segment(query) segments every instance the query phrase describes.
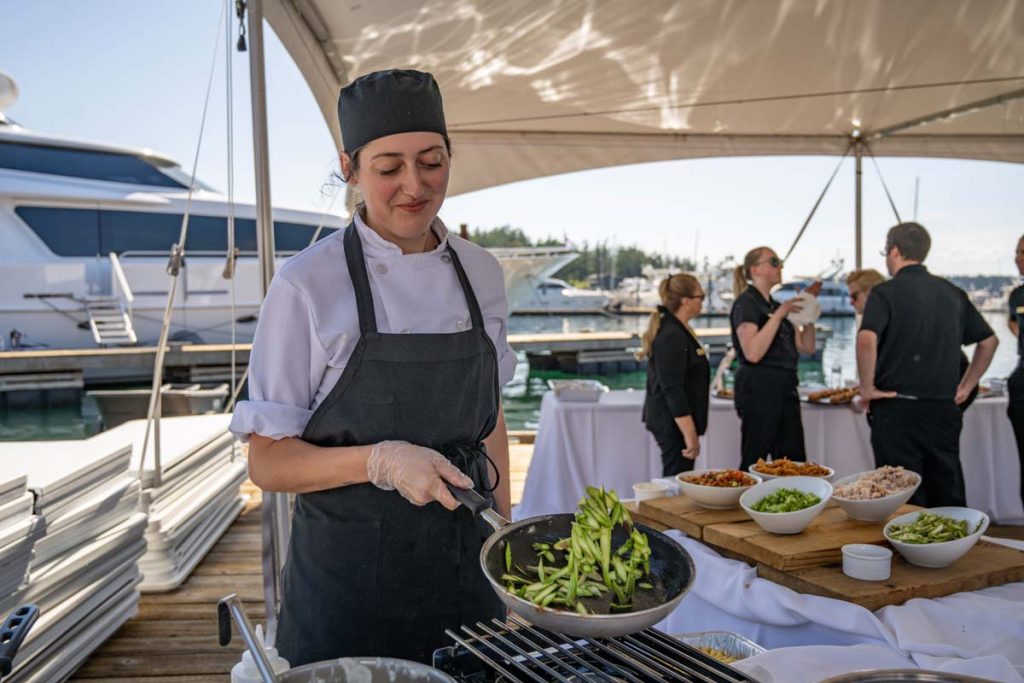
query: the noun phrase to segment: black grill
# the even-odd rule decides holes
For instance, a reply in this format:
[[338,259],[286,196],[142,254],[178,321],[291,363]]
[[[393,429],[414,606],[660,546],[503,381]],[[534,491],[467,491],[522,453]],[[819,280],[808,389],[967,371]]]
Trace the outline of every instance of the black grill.
[[533,627],[511,614],[506,622],[495,620],[489,624],[479,622],[473,627],[461,626],[461,633],[445,631],[457,644],[434,652],[434,666],[464,683],[488,683],[492,682],[579,683],[586,681],[644,683],[664,681],[714,683],[755,683],[753,679],[696,648],[687,645],[655,629],[647,629],[634,634],[610,639],[578,639]]

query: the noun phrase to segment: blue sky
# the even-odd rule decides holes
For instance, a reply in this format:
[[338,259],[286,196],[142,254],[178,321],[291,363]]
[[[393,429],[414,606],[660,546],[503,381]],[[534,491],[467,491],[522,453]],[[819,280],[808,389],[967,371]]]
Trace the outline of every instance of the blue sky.
[[[178,0],[168,3],[127,0],[1,0],[0,67],[18,81],[22,96],[6,113],[22,125],[40,132],[154,149],[191,169],[221,6],[220,0]],[[449,198],[441,213],[451,227],[463,222],[475,227],[515,224],[533,237],[564,236],[573,241],[631,246],[683,256],[706,256],[714,261],[764,243],[785,252],[838,160],[830,157],[775,157],[771,158],[690,160],[613,168],[534,180]],[[934,271],[949,274],[1014,274],[1012,255],[1017,238],[1024,232],[1024,165],[968,161],[882,158],[878,162],[904,219],[912,214],[915,178],[920,178],[918,219],[933,233],[933,249],[928,261]],[[329,176],[336,163],[331,139],[312,97],[286,52],[269,29],[266,33],[272,199],[276,205],[322,211],[329,201]],[[789,263],[788,274],[820,272],[837,255],[853,265],[853,161],[848,159]],[[219,189],[226,189],[226,137],[223,39],[221,35],[212,97],[198,175]],[[253,185],[247,55],[234,53],[236,191],[240,199],[253,200]],[[877,253],[894,218],[871,162],[864,163],[864,265],[885,268]]]

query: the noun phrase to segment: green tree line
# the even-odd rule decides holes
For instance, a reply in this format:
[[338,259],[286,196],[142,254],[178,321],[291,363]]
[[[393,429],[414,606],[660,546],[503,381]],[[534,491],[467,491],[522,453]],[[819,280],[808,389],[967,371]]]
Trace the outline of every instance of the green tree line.
[[[625,277],[635,277],[641,275],[644,265],[650,265],[655,268],[669,268],[683,272],[693,272],[697,266],[691,259],[646,252],[635,245],[615,247],[604,241],[591,244],[585,240],[582,244],[568,244],[581,255],[557,273],[558,277],[578,283],[593,282],[603,287],[613,286],[619,280]],[[506,225],[488,229],[473,229],[468,236],[475,243],[488,248],[503,247],[539,247],[562,246],[564,242],[551,236],[534,242],[519,228]]]

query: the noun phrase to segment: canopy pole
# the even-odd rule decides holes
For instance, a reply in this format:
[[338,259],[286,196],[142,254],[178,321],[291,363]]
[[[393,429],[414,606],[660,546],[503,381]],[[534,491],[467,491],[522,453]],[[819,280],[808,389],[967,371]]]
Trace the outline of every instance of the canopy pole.
[[855,172],[855,268],[858,270],[862,269],[862,174],[862,167],[863,145],[858,139],[854,144]]
[[[259,254],[261,291],[264,299],[274,274],[274,261],[275,249],[270,190],[266,87],[264,57],[262,0],[247,0],[249,54],[256,199],[257,249]],[[288,536],[288,495],[263,491],[262,497],[261,523],[263,580],[267,627],[265,642],[269,645],[276,641],[277,618],[281,595],[281,576],[285,560]]]

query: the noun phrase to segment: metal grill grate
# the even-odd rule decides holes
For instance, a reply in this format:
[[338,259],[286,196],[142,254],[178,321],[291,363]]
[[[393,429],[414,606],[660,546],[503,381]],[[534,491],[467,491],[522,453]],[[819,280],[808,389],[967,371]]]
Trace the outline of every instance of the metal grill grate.
[[611,639],[578,639],[533,627],[511,614],[506,624],[496,619],[490,625],[479,622],[473,627],[461,626],[462,633],[445,631],[458,645],[437,651],[434,656],[434,665],[460,681],[476,683],[494,681],[581,683],[585,681],[644,683],[657,682],[752,683],[753,679],[699,650],[654,629],[647,629],[634,634]]

